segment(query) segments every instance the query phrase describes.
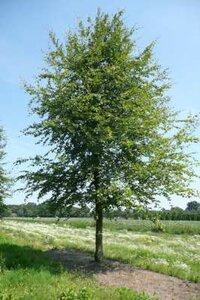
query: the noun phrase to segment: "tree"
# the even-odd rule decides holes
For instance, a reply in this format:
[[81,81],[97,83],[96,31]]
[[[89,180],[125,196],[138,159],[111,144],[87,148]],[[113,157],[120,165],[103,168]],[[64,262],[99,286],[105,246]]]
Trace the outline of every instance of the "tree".
[[32,202],[29,202],[25,205],[23,205],[23,212],[25,217],[37,217],[38,215],[38,208],[37,204]]
[[200,209],[200,203],[196,201],[190,201],[192,202],[188,202],[187,205],[186,210],[190,211],[194,211]]
[[102,237],[104,212],[115,207],[131,208],[157,202],[158,196],[162,195],[169,199],[171,194],[186,196],[193,196],[197,193],[190,188],[190,181],[196,176],[193,167],[195,163],[189,151],[184,151],[184,147],[198,141],[192,133],[197,121],[197,117],[189,116],[185,119],[179,119],[179,114],[169,108],[169,100],[166,93],[170,86],[167,74],[153,59],[153,42],[142,51],[137,50],[136,43],[134,39],[135,29],[128,29],[124,24],[121,11],[112,17],[99,11],[93,22],[90,18],[85,26],[81,21],[77,32],[69,32],[63,44],[50,32],[52,46],[46,56],[46,67],[37,78],[34,85],[25,84],[25,88],[32,98],[30,105],[33,113],[37,115],[39,121],[34,123],[25,130],[25,134],[38,138],[40,143],[49,147],[50,151],[44,156],[37,155],[29,160],[29,167],[19,179],[26,180],[26,191],[28,196],[37,191],[38,197],[49,196],[48,200],[52,207],[61,209],[74,204],[83,205],[87,204],[93,209],[96,222],[96,240],[95,261],[101,261],[103,254],[103,248]]
[[4,201],[3,201],[6,196],[8,196],[8,192],[9,178],[8,178],[4,167],[4,163],[3,161],[6,153],[5,152],[6,141],[5,140],[5,136],[2,128],[0,126],[0,216],[2,216],[4,212],[6,207],[5,206]]

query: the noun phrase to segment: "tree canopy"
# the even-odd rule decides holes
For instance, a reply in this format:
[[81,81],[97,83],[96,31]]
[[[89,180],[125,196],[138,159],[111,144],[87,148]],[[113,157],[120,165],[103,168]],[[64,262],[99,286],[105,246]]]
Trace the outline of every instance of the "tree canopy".
[[187,207],[186,210],[191,211],[200,210],[200,203],[196,201],[191,201],[187,203]]
[[153,58],[154,42],[147,46],[143,51],[139,51],[135,39],[135,29],[128,29],[124,24],[122,11],[111,17],[99,11],[93,21],[89,17],[86,24],[80,22],[77,31],[68,33],[63,43],[58,40],[54,34],[50,32],[50,37],[52,45],[45,57],[46,67],[38,76],[34,85],[25,84],[25,88],[32,98],[30,104],[32,113],[37,115],[39,121],[34,123],[25,130],[25,134],[34,136],[41,143],[48,146],[50,150],[46,155],[42,156],[37,155],[29,160],[30,166],[36,168],[24,172],[20,179],[26,180],[26,186],[27,196],[37,191],[39,197],[47,196],[52,206],[59,209],[76,204],[89,206],[94,212],[96,220],[96,250],[95,257],[97,261],[101,260],[103,251],[102,240],[103,212],[114,207],[125,207],[130,208],[157,202],[160,195],[169,199],[171,195],[179,195],[188,197],[198,195],[190,186],[191,181],[197,176],[194,171],[195,161],[189,150],[188,146],[199,141],[192,133],[197,124],[197,118],[191,115],[184,119],[179,117],[178,113],[170,108],[169,99],[166,93],[171,86],[167,74]]

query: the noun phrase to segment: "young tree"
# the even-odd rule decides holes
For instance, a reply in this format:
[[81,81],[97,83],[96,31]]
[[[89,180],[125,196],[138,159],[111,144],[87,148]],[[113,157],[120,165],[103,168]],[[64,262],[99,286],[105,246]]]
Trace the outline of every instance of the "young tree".
[[6,145],[4,133],[2,128],[0,126],[0,215],[1,217],[5,210],[5,206],[3,201],[6,196],[8,196],[8,187],[9,179],[6,174],[4,167],[4,163],[3,160],[5,156],[5,147]]
[[81,22],[77,32],[68,34],[63,44],[58,41],[54,34],[50,34],[52,47],[46,57],[47,66],[38,77],[34,86],[25,84],[25,89],[32,97],[31,106],[32,112],[38,116],[39,121],[25,130],[25,134],[39,138],[39,142],[50,147],[50,151],[43,157],[38,155],[30,160],[30,167],[38,167],[34,170],[25,172],[20,178],[27,181],[25,188],[28,196],[37,190],[39,198],[47,194],[52,207],[61,209],[74,204],[84,205],[88,204],[94,211],[96,222],[96,240],[95,261],[101,261],[103,254],[102,238],[103,222],[103,215],[105,211],[115,207],[121,207],[132,208],[138,205],[145,205],[157,201],[158,196],[162,195],[169,199],[171,194],[186,196],[197,195],[190,187],[190,181],[196,176],[193,169],[194,161],[188,150],[184,152],[184,146],[197,142],[197,138],[193,137],[192,132],[196,125],[196,118],[191,116],[185,119],[178,119],[178,114],[170,109],[168,105],[169,99],[165,94],[170,85],[166,74],[152,58],[152,54],[154,43],[150,44],[141,53],[137,50],[134,36],[135,30],[126,28],[122,18],[122,12],[117,13],[112,17],[99,12],[93,22],[90,18],[85,26]]

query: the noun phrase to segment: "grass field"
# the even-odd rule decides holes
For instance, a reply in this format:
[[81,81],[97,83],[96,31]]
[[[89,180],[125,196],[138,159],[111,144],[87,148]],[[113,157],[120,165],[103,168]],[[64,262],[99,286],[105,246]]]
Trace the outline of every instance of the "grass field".
[[[106,218],[104,221],[104,226],[105,230],[116,231],[126,230],[132,232],[155,232],[155,227],[153,222],[147,220],[115,219],[111,220]],[[55,224],[59,226],[67,226],[71,227],[84,229],[88,228],[95,228],[95,221],[91,218],[71,218],[67,220],[63,218],[59,220],[55,218],[34,218],[36,219],[30,218],[6,218],[6,220],[25,222],[34,223],[51,224]],[[200,221],[162,221],[165,227],[165,233],[176,234],[195,234],[200,235]]]
[[[94,221],[86,219],[74,219],[66,221],[62,220],[57,225],[53,219],[37,220],[33,220],[27,219],[19,220],[14,220],[0,221],[0,299],[81,299],[149,299],[147,295],[138,294],[128,289],[118,289],[104,288],[100,287],[91,279],[84,278],[78,274],[68,272],[64,272],[63,268],[58,264],[53,263],[45,256],[44,252],[50,248],[54,247],[61,248],[74,248],[89,252],[93,252],[94,248]],[[104,234],[104,249],[106,258],[116,259],[137,266],[197,282],[200,282],[200,238],[199,240],[200,223],[196,222],[166,222],[166,233],[154,233],[151,222],[123,220],[114,221],[106,220]]]
[[0,299],[3,300],[49,300],[53,299],[64,300],[94,300],[99,299],[124,300],[148,300],[153,299],[143,293],[138,293],[126,288],[105,288],[98,286],[94,279],[84,277],[78,273],[72,272],[66,272],[60,264],[54,263],[45,255],[45,252],[48,248],[47,240],[43,237],[43,233],[41,233],[41,238],[34,234],[26,234],[25,231],[22,232],[10,229],[5,231],[4,224],[0,226]]

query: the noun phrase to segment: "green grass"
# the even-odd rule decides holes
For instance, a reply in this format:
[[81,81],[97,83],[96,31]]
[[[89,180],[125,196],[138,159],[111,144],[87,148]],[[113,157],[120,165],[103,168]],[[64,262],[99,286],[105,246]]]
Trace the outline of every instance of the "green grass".
[[0,232],[0,300],[39,300],[43,299],[74,300],[93,300],[98,299],[125,300],[147,300],[151,299],[146,294],[135,292],[129,289],[121,288],[116,289],[112,288],[105,288],[98,286],[94,279],[84,277],[77,273],[66,272],[61,265],[51,261],[45,254],[46,247],[48,246],[41,241],[35,242],[34,237],[24,235],[19,233],[16,235],[11,235],[11,233],[6,233],[3,229]]
[[[153,222],[147,220],[117,219],[110,220],[105,218],[104,223],[104,229],[113,231],[126,230],[132,232],[154,232],[154,226]],[[95,225],[94,219],[90,218],[78,218],[62,219],[58,222],[56,218],[38,218],[34,219],[30,218],[5,218],[8,220],[14,220],[24,222],[41,223],[50,224],[54,223],[60,226],[67,225],[71,227],[85,229],[89,227],[94,229]],[[200,221],[161,221],[165,226],[165,232],[171,234],[189,234],[191,235],[200,234]]]
[[[195,234],[199,226],[198,222],[174,222],[169,222],[168,226],[173,233],[153,233],[149,231],[137,232],[128,230],[129,225],[146,229],[147,223],[142,224],[142,221],[124,221],[120,220],[114,223],[106,220],[104,235],[104,251],[107,258],[115,259],[132,264],[132,265],[185,279],[200,283],[200,265],[199,242],[199,235]],[[41,221],[43,220],[27,222],[27,220],[19,221],[15,221],[7,220],[2,223],[2,227],[11,235],[15,234],[19,240],[23,238],[31,237],[32,243],[35,245],[40,242],[47,247],[68,248],[74,248],[93,253],[94,249],[94,227],[89,224],[93,222],[92,220],[74,219],[68,222],[61,221],[58,225],[49,220]],[[176,234],[177,232],[185,230],[185,225],[192,229],[183,234]]]

